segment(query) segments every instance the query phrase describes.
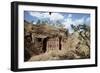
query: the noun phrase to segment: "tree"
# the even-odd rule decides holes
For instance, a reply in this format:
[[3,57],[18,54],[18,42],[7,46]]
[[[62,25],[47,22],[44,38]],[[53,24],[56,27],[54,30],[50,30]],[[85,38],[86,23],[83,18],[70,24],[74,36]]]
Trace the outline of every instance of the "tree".
[[86,45],[87,45],[89,49],[90,47],[90,26],[85,24],[82,25],[80,24],[76,26],[72,25],[71,26],[74,31],[74,32],[78,32],[80,40]]
[[41,19],[40,21],[38,18],[37,25],[41,23]]
[[76,25],[75,27],[72,23],[71,26],[71,27],[74,31],[74,32],[78,31],[78,29]]

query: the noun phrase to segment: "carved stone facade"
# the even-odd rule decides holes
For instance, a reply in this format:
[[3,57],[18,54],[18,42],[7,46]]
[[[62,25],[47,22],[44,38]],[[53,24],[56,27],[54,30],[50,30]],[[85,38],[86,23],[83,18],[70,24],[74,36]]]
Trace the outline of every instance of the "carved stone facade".
[[[55,28],[45,25],[36,25],[38,26],[34,25],[35,26],[31,25],[27,25],[29,24],[25,25],[25,29],[23,30],[25,30],[24,35],[24,44],[25,50],[24,54],[25,58],[25,61],[29,60],[29,58],[31,58],[33,56],[40,55],[44,53],[48,53],[50,51],[54,51],[52,50],[57,51],[61,50],[66,47],[65,44],[65,42],[63,40],[64,37],[67,37],[68,31],[64,29]],[[28,59],[27,57],[28,54]],[[64,40],[66,40],[65,38]]]
[[57,37],[53,38],[48,39],[47,43],[47,47],[45,48],[47,48],[47,52],[49,52],[51,50],[59,50],[59,38]]

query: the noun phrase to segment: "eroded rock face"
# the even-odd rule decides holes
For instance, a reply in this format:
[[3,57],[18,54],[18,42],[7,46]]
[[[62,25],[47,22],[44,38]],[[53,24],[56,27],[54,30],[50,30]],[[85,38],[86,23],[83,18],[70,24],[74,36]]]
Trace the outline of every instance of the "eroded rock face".
[[[39,26],[34,25],[30,25],[28,26],[29,25],[25,26],[24,41],[24,61],[39,61],[54,60],[58,60],[73,59],[82,59],[89,58],[90,56],[90,49],[85,43],[84,45],[84,41],[80,40],[79,36],[80,38],[80,36],[78,32],[76,32],[72,34],[68,35],[70,34],[66,31],[68,30],[63,29],[59,29],[45,25],[42,26],[38,25]],[[83,33],[82,33],[83,35],[85,34]]]
[[[30,58],[30,57],[41,54],[42,53],[43,53],[42,47],[43,47],[42,41],[37,38],[32,39],[31,34],[24,37],[24,52],[25,50],[24,55],[25,55],[24,58],[25,56],[25,61],[29,60]],[[35,42],[32,41],[33,39],[34,41]]]

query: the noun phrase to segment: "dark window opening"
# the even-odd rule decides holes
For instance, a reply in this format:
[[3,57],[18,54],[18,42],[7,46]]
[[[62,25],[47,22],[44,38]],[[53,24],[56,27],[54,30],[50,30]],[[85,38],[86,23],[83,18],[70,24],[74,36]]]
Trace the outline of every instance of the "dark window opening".
[[31,29],[34,30],[33,26]]
[[42,49],[44,53],[46,52],[47,40],[47,38],[44,38],[43,43],[43,48]]
[[63,38],[59,37],[59,50],[61,50],[61,39]]
[[39,43],[40,42],[43,40],[40,38],[37,39]]

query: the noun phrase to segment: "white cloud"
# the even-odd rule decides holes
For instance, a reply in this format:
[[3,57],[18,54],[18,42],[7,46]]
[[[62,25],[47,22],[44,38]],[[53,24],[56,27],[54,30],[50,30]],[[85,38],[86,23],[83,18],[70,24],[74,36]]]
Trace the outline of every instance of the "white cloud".
[[66,24],[64,25],[68,24],[72,24],[73,23],[72,18],[72,14],[69,14],[66,20],[65,18],[63,24]]
[[[73,21],[72,17],[73,19],[73,15],[72,14],[68,14],[68,15],[67,19],[64,20],[64,24],[69,24],[67,25],[73,24],[74,25],[83,24],[85,22],[85,18],[83,17],[79,19],[74,19]],[[88,19],[87,18],[87,20],[88,20]]]
[[85,18],[83,17],[79,19],[77,19],[74,21],[77,25],[80,24],[84,24],[85,20]]
[[50,18],[50,17],[49,13],[41,13],[42,17],[45,18]]
[[85,18],[83,17],[79,19],[74,20],[76,19],[73,20],[72,18],[72,14],[69,14],[67,18],[68,19],[64,19],[64,22],[61,23],[65,25],[65,28],[69,29],[69,32],[72,32],[71,24],[76,25],[83,24],[85,22]]
[[86,20],[86,24],[90,24],[90,18],[89,16]]
[[66,25],[65,26],[65,28],[66,28],[70,31],[68,32],[72,32],[71,26],[69,25],[73,24],[73,21],[72,20],[67,18],[62,24]]
[[34,17],[37,17],[39,19],[49,18],[51,21],[55,21],[64,19],[64,16],[59,13],[51,13],[51,15],[48,14],[50,13],[46,13],[34,12],[29,12],[30,15]]
[[87,22],[90,21],[90,17],[89,16],[86,20]]
[[61,23],[65,25],[65,28],[70,28],[70,25],[75,23],[74,22],[72,19],[72,14],[69,14],[66,20],[65,18],[64,21],[65,22]]
[[64,16],[59,13],[52,13],[50,16],[50,20],[53,21],[61,20],[64,19]]
[[41,14],[37,12],[29,12],[30,15],[34,17],[41,17]]
[[72,18],[72,14],[68,14],[68,18]]
[[34,17],[37,17],[38,19],[49,18],[50,17],[48,13],[44,13],[36,12],[29,12],[30,15]]
[[33,22],[33,24],[36,24],[38,22]]
[[66,28],[69,28],[72,23],[74,25],[83,24],[85,21],[84,17],[80,19],[72,20],[71,16],[70,18],[69,16],[67,19],[66,18],[62,24],[64,24]]
[[71,34],[72,31],[71,26],[71,24],[75,24],[73,20],[72,19],[72,14],[69,14],[66,20],[65,18],[64,21],[65,22],[61,23],[65,25],[65,28],[67,28]]

